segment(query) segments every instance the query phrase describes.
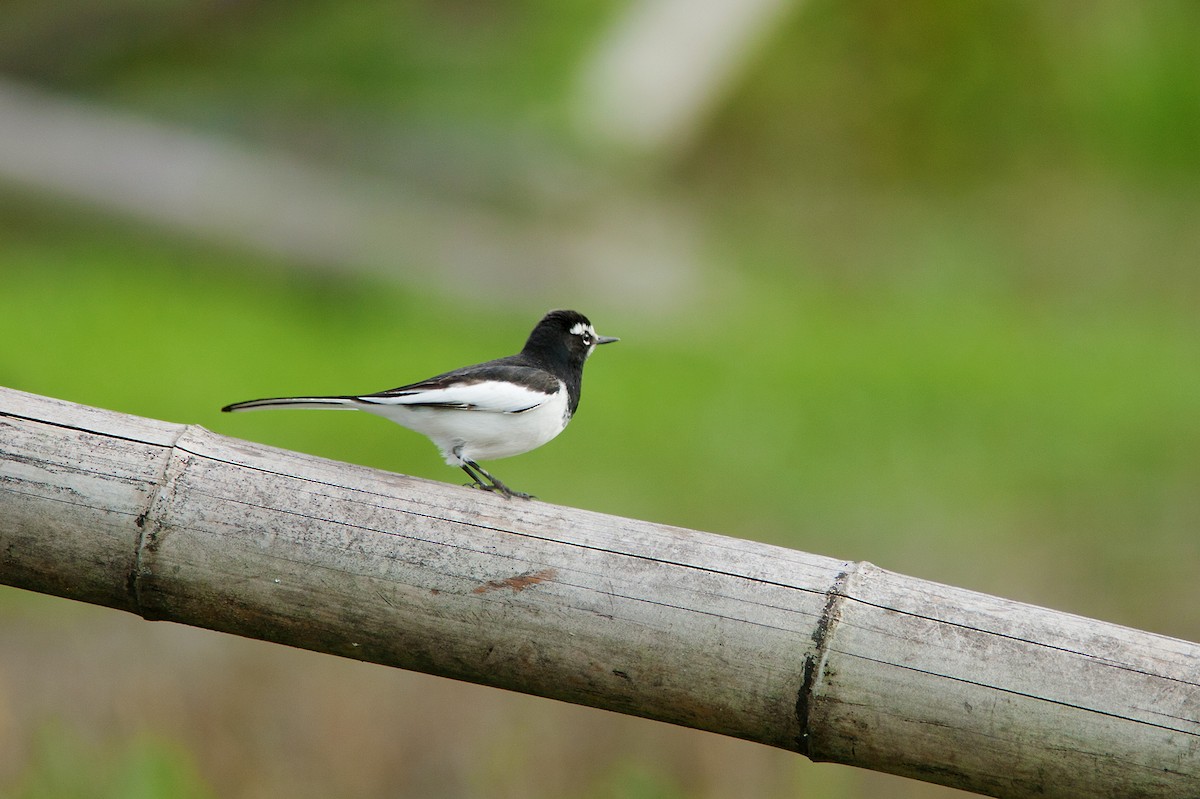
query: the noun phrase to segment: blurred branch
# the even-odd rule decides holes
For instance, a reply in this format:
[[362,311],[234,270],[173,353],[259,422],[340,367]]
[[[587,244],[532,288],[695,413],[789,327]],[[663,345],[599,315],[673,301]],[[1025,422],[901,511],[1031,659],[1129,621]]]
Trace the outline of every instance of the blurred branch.
[[663,157],[696,139],[703,122],[754,55],[762,41],[790,8],[798,4],[795,0],[710,0],[700,4],[684,0],[632,0],[583,65],[576,101],[578,127],[582,134],[627,149]]
[[0,580],[11,585],[130,611],[149,619],[168,620],[651,718],[798,751],[816,760],[846,763],[1003,797],[1193,797],[1200,780],[1200,646],[798,551],[535,502],[522,502],[237,441],[194,427],[133,417],[0,388]]
[[371,272],[434,288],[446,294],[492,300],[534,299],[539,303],[568,294],[586,294],[590,307],[616,306],[660,310],[686,306],[699,292],[694,230],[681,215],[622,194],[601,198],[566,218],[532,219],[506,216],[490,209],[446,202],[360,175],[325,170],[273,153],[259,152],[0,79],[0,179],[84,201],[149,222],[286,259],[315,269]]

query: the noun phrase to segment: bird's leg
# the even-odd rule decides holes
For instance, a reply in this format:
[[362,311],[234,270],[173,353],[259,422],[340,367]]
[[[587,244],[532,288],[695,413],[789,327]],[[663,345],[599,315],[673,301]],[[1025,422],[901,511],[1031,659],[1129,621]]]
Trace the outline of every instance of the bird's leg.
[[[488,491],[498,491],[507,498],[514,498],[531,499],[532,495],[522,492],[513,491],[474,461],[464,460],[463,468],[473,479],[478,488]],[[485,485],[476,473],[490,481],[492,485]]]
[[471,478],[472,482],[466,485],[483,490],[492,490],[492,486],[485,484],[480,476],[473,471],[467,464],[471,462],[465,462],[461,467],[468,475]]
[[487,474],[475,462],[463,457],[461,445],[453,450],[454,456],[459,460],[461,467],[466,474],[471,478],[472,482],[467,486],[477,488],[481,490],[494,490],[494,487],[485,483],[481,474]]

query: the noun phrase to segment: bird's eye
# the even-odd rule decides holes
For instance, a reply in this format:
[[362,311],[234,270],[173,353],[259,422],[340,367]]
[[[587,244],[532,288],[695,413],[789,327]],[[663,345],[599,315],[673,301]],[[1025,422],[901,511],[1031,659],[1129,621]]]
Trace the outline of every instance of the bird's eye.
[[590,346],[592,342],[592,337],[590,333],[586,332],[581,334],[582,341],[586,346]]

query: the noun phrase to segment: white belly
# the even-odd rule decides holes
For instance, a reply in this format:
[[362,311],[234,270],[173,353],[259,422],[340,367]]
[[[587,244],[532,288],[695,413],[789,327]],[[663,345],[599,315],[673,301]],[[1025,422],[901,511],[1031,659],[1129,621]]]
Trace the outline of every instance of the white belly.
[[569,418],[567,411],[567,392],[564,388],[533,409],[517,413],[390,405],[365,406],[362,410],[381,416],[429,437],[439,449],[448,464],[460,467],[465,460],[477,461],[497,459],[522,454],[547,443],[564,429]]

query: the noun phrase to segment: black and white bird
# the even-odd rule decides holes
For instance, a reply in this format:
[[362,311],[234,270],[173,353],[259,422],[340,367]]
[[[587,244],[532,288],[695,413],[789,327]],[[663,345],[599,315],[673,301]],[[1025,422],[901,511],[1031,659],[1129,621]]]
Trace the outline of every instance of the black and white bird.
[[554,310],[544,316],[533,329],[520,353],[479,364],[460,368],[408,385],[367,395],[315,396],[259,399],[235,403],[221,409],[226,412],[279,407],[360,410],[378,415],[431,438],[449,465],[462,467],[477,488],[511,497],[529,498],[529,494],[513,491],[479,465],[479,461],[514,456],[542,446],[562,432],[579,406],[583,366],[597,346],[617,341],[616,337],[599,336],[585,315],[569,310]]

